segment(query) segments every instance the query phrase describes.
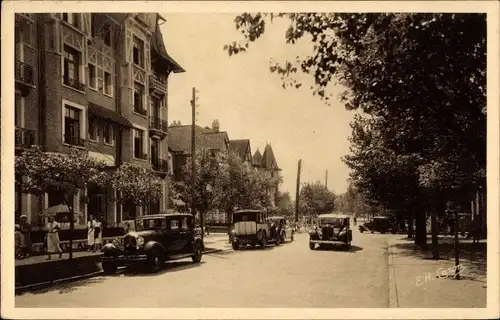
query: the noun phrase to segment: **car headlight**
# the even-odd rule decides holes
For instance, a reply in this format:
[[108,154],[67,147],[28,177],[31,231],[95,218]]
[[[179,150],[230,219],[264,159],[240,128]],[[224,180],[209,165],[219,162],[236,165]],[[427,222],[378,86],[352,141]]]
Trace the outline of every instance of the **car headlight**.
[[114,240],[113,238],[112,244],[116,247],[120,246],[120,242],[116,237]]
[[235,229],[232,229],[231,232],[231,234],[235,234],[236,233]]
[[140,246],[144,245],[144,238],[140,236],[137,238],[137,245]]

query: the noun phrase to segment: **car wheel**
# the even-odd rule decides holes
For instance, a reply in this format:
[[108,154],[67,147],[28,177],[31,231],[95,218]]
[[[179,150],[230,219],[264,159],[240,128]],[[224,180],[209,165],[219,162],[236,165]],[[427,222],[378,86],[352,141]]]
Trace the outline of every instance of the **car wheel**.
[[371,231],[372,235],[374,232],[375,231]]
[[156,249],[151,254],[149,260],[149,268],[152,273],[156,272],[160,270],[162,263],[162,255],[160,251]]
[[360,233],[363,233],[365,231],[361,228],[359,229]]
[[310,241],[309,246],[310,250],[314,250],[315,248],[315,243],[311,243]]
[[277,236],[275,241],[275,245],[278,246],[281,244],[281,236]]
[[232,246],[233,250],[239,250],[239,246],[240,246],[238,242],[232,242]]
[[117,270],[117,267],[115,263],[111,262],[102,262],[102,268],[104,273],[107,274],[115,274]]
[[260,244],[263,249],[267,246],[267,240],[265,234],[262,239]]
[[256,243],[252,243],[250,244],[251,248],[255,249],[254,248],[256,247]]
[[203,253],[201,245],[200,245],[199,242],[195,243],[195,251],[193,257],[192,255],[192,260],[194,263],[198,263],[201,262]]
[[385,234],[387,232],[385,231],[381,231],[381,234]]

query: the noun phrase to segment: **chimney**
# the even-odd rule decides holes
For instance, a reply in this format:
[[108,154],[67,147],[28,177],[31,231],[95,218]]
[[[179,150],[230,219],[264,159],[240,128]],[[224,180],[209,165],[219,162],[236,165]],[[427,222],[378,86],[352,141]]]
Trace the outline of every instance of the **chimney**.
[[212,126],[212,130],[215,132],[219,132],[219,127],[220,129],[219,122],[217,119],[213,121]]

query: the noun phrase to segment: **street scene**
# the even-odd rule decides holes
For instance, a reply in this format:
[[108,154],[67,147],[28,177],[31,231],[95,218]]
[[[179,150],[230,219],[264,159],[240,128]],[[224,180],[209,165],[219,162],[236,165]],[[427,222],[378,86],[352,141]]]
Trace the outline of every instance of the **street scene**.
[[85,12],[15,13],[13,19],[15,35],[15,141],[14,156],[15,206],[9,214],[14,217],[15,308],[487,308],[487,291],[486,74],[486,13],[256,13]]

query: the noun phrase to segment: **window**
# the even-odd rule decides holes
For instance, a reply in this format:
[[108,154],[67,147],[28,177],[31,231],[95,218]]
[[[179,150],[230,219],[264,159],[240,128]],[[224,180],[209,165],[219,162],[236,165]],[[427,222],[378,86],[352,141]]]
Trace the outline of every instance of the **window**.
[[139,129],[135,129],[133,130],[134,134],[134,157],[140,159],[144,159],[143,151],[145,150],[143,149],[144,143],[144,131]]
[[109,47],[111,47],[112,43],[111,37],[112,31],[111,25],[107,24],[103,26],[102,31],[102,37],[105,45]]
[[171,230],[175,230],[179,229],[179,220],[171,220],[170,223],[170,228]]
[[142,86],[138,84],[135,84],[134,93],[134,112],[136,112],[141,114],[145,114],[145,111],[143,105],[144,91]]
[[98,141],[98,126],[97,119],[93,118],[94,117],[89,117],[89,124],[88,128],[89,136],[89,140]]
[[144,49],[144,42],[136,37],[134,37],[133,44],[133,63],[141,67],[145,66],[144,65],[144,59],[143,55]]
[[93,89],[97,90],[97,77],[96,68],[94,65],[90,64],[88,65],[89,77],[89,87]]
[[79,65],[80,53],[76,50],[70,47],[65,45],[63,55],[64,59],[63,66],[63,76],[64,84],[72,87],[79,90],[83,91],[83,85],[80,81],[79,72]]
[[63,21],[73,26],[78,28],[79,26],[79,14],[75,13],[63,13],[62,16]]
[[114,143],[114,129],[112,125],[113,124],[107,123],[104,126],[104,133],[103,131],[104,139],[104,143],[109,145],[113,145]]
[[107,95],[112,96],[113,92],[112,89],[113,89],[112,82],[112,78],[110,73],[108,72],[104,72],[104,93]]
[[82,139],[80,139],[80,116],[81,110],[67,106],[65,106],[65,112],[64,133],[65,131],[64,138],[64,143],[72,145],[79,145],[79,146],[83,145]]
[[15,126],[18,127],[22,127],[22,119],[23,105],[21,100],[25,98],[21,96],[22,95],[16,93],[15,96]]

